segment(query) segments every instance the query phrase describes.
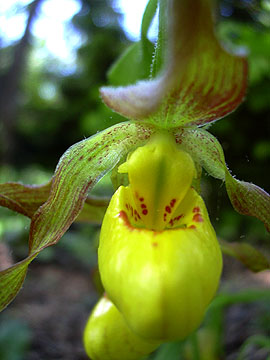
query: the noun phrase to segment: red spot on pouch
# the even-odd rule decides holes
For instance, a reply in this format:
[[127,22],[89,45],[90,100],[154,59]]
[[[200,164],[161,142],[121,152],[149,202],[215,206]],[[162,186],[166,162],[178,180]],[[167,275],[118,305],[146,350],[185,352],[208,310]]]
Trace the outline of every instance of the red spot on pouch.
[[200,212],[200,208],[198,207],[194,207],[193,209],[193,213],[199,213]]
[[165,209],[165,210],[167,213],[171,213],[171,209],[170,206],[166,206]]
[[141,208],[144,209],[146,208],[146,205],[145,204],[141,204]]
[[152,245],[154,247],[158,247],[158,243],[157,242],[153,242]]
[[126,225],[131,228],[132,228],[129,222],[128,217],[125,211],[121,210],[118,215],[125,223],[125,225]]
[[176,199],[172,199],[170,203],[170,206],[173,207],[175,205],[176,201]]
[[144,200],[144,198],[142,197],[138,199],[140,200],[139,201],[143,202]]
[[133,231],[134,230],[138,228],[134,228],[130,223],[126,212],[122,210],[121,210],[118,215],[124,222],[125,226],[126,226],[131,230]]
[[142,212],[143,215],[147,215],[148,214],[148,210],[146,209],[145,208]]
[[196,226],[195,225],[191,225],[187,228],[190,229],[196,229]]
[[201,214],[197,213],[193,216],[193,221],[198,222],[203,222],[203,218],[202,218]]

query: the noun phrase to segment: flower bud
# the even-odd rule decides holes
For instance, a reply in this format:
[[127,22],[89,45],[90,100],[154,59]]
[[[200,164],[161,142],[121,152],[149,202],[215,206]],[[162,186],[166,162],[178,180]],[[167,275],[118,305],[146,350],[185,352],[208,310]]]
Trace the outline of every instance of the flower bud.
[[90,316],[84,331],[84,343],[85,349],[89,357],[93,360],[138,360],[155,350],[160,344],[156,342],[148,342],[140,338],[129,329],[120,313],[108,298],[103,297],[98,302]]

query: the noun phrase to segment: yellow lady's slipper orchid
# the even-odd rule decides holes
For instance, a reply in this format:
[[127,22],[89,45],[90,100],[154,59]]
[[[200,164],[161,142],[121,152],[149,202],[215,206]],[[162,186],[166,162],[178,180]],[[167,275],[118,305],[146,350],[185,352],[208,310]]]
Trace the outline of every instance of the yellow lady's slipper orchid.
[[135,360],[139,359],[155,350],[160,344],[156,342],[148,342],[140,338],[129,329],[122,316],[114,305],[107,297],[102,297],[95,307],[88,320],[83,337],[85,349],[89,357],[94,360],[117,360],[121,359],[126,360]]
[[[200,324],[207,306],[213,297],[218,286],[222,265],[221,253],[203,201],[191,185],[200,183],[196,171],[200,174],[202,167],[212,176],[224,181],[232,204],[239,213],[259,218],[270,232],[270,195],[256,185],[236,180],[227,168],[221,144],[203,126],[221,118],[235,109],[243,101],[247,83],[247,61],[245,57],[234,55],[225,51],[216,39],[212,14],[212,0],[150,0],[142,22],[141,42],[132,46],[120,60],[114,70],[117,75],[120,66],[125,65],[118,85],[122,85],[123,74],[131,72],[132,76],[125,80],[126,86],[107,86],[100,89],[103,100],[111,109],[130,119],[107,129],[74,145],[65,152],[58,164],[51,182],[43,186],[34,187],[17,183],[8,183],[0,185],[0,204],[31,218],[28,256],[16,264],[0,272],[0,310],[6,307],[22,286],[29,264],[46,247],[56,244],[74,221],[85,219],[92,221],[102,220],[105,205],[94,206],[87,194],[103,176],[118,166],[119,160],[128,157],[126,163],[119,167],[119,172],[128,172],[130,186],[119,188],[111,200],[102,227],[99,251],[99,264],[102,281],[110,300],[102,299],[94,310],[85,330],[85,347],[92,360],[120,360],[137,359],[153,350],[162,341],[184,338]],[[235,246],[229,248],[231,255],[242,259],[256,270],[269,269],[269,262],[251,248]],[[152,63],[148,62],[151,52],[145,50],[154,46],[147,40],[147,32],[156,9],[159,3],[159,32]],[[145,80],[132,82],[140,79],[141,71],[131,71],[134,63],[139,64],[141,58]],[[151,66],[151,77],[146,76]]]
[[126,187],[121,186],[113,196],[103,221],[100,239],[99,254],[99,266],[103,285],[111,300],[122,314],[130,328],[138,335],[144,338],[164,341],[184,338],[199,326],[208,305],[217,290],[222,267],[221,251],[207,213],[203,200],[190,185],[195,174],[195,169],[192,158],[186,153],[179,149],[170,135],[160,134],[150,140],[148,144],[136,150],[120,168],[121,172],[128,171],[130,185]]

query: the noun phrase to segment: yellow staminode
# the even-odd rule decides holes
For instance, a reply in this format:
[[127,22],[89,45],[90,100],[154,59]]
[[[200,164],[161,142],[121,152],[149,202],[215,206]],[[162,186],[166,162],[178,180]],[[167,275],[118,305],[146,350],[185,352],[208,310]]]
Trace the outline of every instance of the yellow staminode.
[[[135,205],[137,212],[146,228],[156,230],[162,230],[169,224],[177,207],[183,199],[191,185],[192,180],[195,175],[195,167],[192,159],[186,152],[179,150],[172,136],[166,133],[159,133],[145,146],[137,148],[129,157],[127,161],[119,167],[119,172],[127,172],[129,177],[130,187]],[[131,209],[128,209],[130,214]]]

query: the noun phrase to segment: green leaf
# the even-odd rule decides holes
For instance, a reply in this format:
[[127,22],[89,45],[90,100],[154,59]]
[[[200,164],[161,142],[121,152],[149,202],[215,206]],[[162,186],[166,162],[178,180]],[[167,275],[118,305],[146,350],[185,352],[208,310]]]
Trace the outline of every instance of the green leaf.
[[56,244],[79,214],[87,197],[88,191],[109,171],[116,165],[121,158],[136,147],[144,145],[154,131],[153,126],[131,122],[126,122],[118,124],[74,145],[66,151],[58,163],[52,183],[50,194],[48,199],[33,215],[30,228],[29,241],[29,256],[22,261],[0,273],[0,310],[4,308],[16,295],[23,283],[29,263],[38,255],[40,251],[49,246]]
[[208,173],[214,177],[225,181],[228,195],[235,210],[244,215],[254,216],[263,222],[268,232],[270,232],[270,195],[265,191],[259,187],[253,184],[235,179],[230,173],[226,165],[222,148],[217,139],[207,131],[201,128],[184,128],[174,131],[177,143],[192,156],[195,162],[201,165]]
[[111,85],[118,86],[122,86],[132,84],[141,79],[147,79],[150,75],[150,71],[154,49],[154,45],[148,40],[147,35],[150,26],[157,9],[157,0],[150,0],[147,5],[143,17],[141,27],[141,41],[131,44],[124,52],[120,57],[113,65],[110,69],[108,73],[108,79]]
[[249,23],[234,21],[227,19],[220,24],[219,23],[218,30],[221,38],[226,39],[227,43],[226,45],[229,44],[230,48],[235,48],[238,46],[243,46],[247,48],[249,53],[249,85],[253,85],[263,82],[263,79],[269,75],[269,53],[270,35],[269,28],[261,26],[255,27],[256,26],[251,27]]
[[32,334],[31,328],[25,321],[21,320],[16,320],[12,318],[7,314],[7,316],[2,315],[1,319],[0,328],[0,356],[1,360],[17,360],[26,359],[29,350],[31,346]]
[[227,242],[223,240],[220,240],[221,250],[226,254],[231,256],[235,258],[241,262],[253,272],[258,272],[270,269],[270,264],[267,258],[259,251],[249,244],[245,243],[235,242]]
[[209,306],[209,310],[213,312],[213,309],[222,308],[236,304],[241,303],[250,303],[258,301],[264,301],[269,302],[270,298],[270,293],[269,289],[263,290],[246,290],[236,293],[231,294],[225,293],[220,293],[217,297],[213,299],[212,303]]
[[102,198],[98,197],[88,196],[83,206],[83,208],[76,219],[75,218],[75,222],[82,222],[94,224],[101,224],[106,211],[109,204],[110,199],[108,198]]
[[252,346],[253,348],[254,346],[254,345],[259,347],[262,349],[268,350],[267,353],[265,351],[265,355],[269,354],[270,350],[270,337],[269,337],[262,335],[252,335],[254,336],[250,336],[242,345],[240,349],[237,357],[236,360],[245,360],[246,358],[247,349]]
[[178,342],[165,343],[162,345],[160,347],[158,351],[156,357],[155,355],[154,360],[178,360],[182,358],[180,357],[183,350],[183,341],[176,341]]
[[130,84],[134,83],[138,80],[147,78],[150,74],[150,69],[152,61],[152,55],[154,51],[154,45],[147,39],[145,39],[143,45],[141,41],[140,41],[129,46],[119,59],[115,62],[111,68],[108,73],[108,79],[111,85],[117,86],[121,86]]
[[212,0],[172,0],[167,2],[168,6],[168,43],[164,68],[161,74],[156,78],[149,81],[141,81],[134,85],[123,87],[101,87],[101,95],[106,105],[124,116],[134,119],[144,119],[166,128],[182,126],[187,124],[194,125],[202,125],[218,119],[233,111],[241,102],[244,96],[247,83],[247,63],[245,58],[233,55],[225,51],[218,42],[215,36],[211,10]]

